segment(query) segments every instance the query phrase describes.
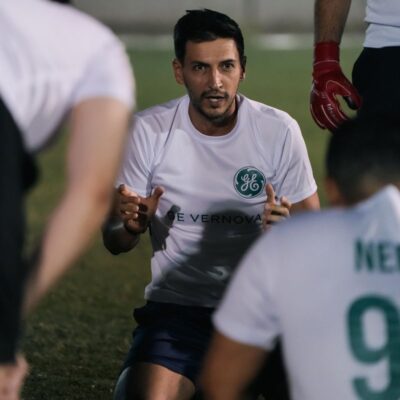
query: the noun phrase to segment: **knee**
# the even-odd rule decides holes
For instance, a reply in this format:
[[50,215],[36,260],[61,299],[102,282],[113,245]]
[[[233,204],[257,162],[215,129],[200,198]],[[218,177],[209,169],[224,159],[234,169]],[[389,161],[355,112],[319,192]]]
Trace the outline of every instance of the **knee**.
[[146,382],[142,382],[138,385],[141,380],[137,375],[139,373],[134,371],[133,367],[128,367],[123,370],[118,379],[114,391],[113,400],[149,400],[153,399],[147,394],[146,386]]
[[140,366],[136,365],[124,369],[119,377],[114,390],[113,400],[191,400],[195,392],[194,384],[187,379],[171,371],[167,371],[162,368],[162,373],[159,371],[160,367],[152,365]]
[[128,384],[130,372],[131,367],[128,367],[123,370],[118,379],[115,387],[114,392],[113,400],[129,400],[128,389]]

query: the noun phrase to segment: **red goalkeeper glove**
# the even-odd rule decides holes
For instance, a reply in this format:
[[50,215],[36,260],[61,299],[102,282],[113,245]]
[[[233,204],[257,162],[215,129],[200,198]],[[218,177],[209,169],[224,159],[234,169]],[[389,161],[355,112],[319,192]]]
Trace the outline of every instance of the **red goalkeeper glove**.
[[361,98],[356,89],[344,75],[339,64],[339,47],[338,43],[332,42],[322,42],[316,44],[314,50],[313,81],[310,98],[310,107],[311,113],[317,125],[324,129],[326,128],[332,131],[348,118],[341,108],[336,96],[343,96],[348,106],[352,109],[358,109],[361,105]]

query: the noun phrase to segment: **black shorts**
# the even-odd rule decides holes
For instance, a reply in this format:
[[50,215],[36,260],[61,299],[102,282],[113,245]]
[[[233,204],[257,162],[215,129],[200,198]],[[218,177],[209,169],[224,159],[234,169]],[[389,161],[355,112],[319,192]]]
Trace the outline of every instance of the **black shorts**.
[[36,168],[32,158],[24,149],[21,134],[13,118],[5,105],[0,98],[0,186],[1,190],[0,199],[0,363],[12,361],[15,355],[20,329],[20,315],[21,299],[23,283],[26,272],[22,256],[24,241],[24,194],[27,188],[31,186],[36,178]]
[[[184,306],[168,303],[148,302],[145,306],[134,310],[134,317],[138,325],[134,331],[132,344],[124,363],[123,370],[133,365],[137,362],[147,362],[163,366],[190,379],[195,385],[202,366],[202,362],[209,345],[213,330],[211,318],[214,308]],[[271,354],[267,361],[265,366],[251,388],[251,392],[268,394],[269,398],[283,400],[288,398],[288,393],[285,374],[279,345]]]
[[377,114],[381,115],[390,114],[397,116],[400,114],[400,47],[385,47],[383,48],[364,48],[354,65],[352,75],[353,83],[358,90],[363,99],[363,103],[359,113],[361,115],[366,115]]
[[137,326],[133,333],[132,344],[125,361],[123,369],[137,362],[147,362],[163,366],[190,379],[195,382],[200,369],[202,360],[208,346],[212,332],[211,316],[214,309],[202,307],[183,306],[174,304],[154,302],[149,301],[145,306],[134,310],[134,316]]

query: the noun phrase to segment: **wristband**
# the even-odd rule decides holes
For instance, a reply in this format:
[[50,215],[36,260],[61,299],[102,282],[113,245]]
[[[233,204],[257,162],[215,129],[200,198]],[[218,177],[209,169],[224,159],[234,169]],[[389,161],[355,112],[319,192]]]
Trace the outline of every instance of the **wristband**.
[[339,57],[340,51],[338,42],[330,41],[328,42],[319,42],[314,45],[314,64],[325,61],[332,61],[339,62]]

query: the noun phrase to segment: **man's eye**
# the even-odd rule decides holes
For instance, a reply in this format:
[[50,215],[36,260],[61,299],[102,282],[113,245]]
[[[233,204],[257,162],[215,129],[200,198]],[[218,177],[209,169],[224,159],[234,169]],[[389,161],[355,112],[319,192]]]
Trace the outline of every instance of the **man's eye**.
[[205,66],[203,65],[194,65],[193,68],[194,71],[203,71],[205,68]]
[[233,67],[235,67],[233,63],[226,63],[224,64],[223,65],[223,69],[226,70],[231,70],[235,68]]

